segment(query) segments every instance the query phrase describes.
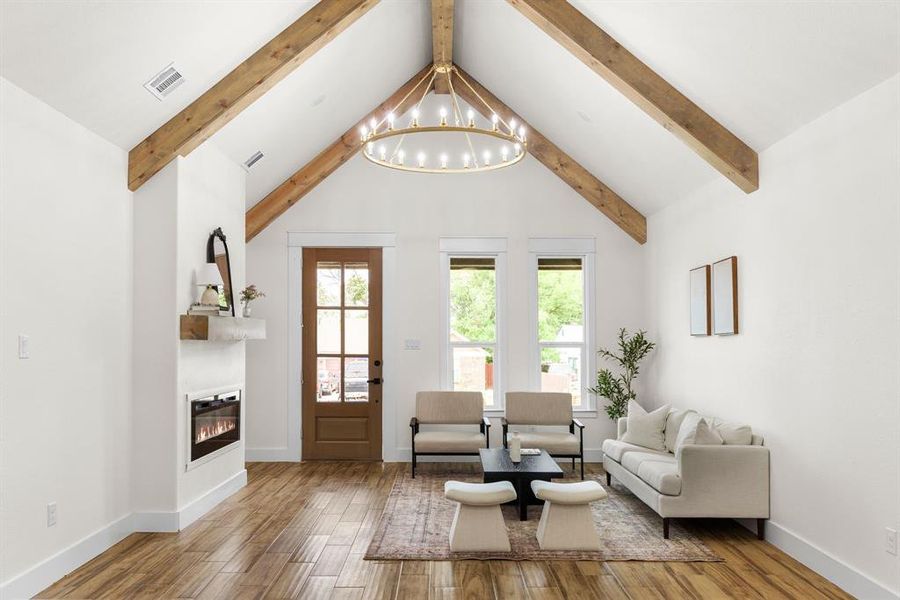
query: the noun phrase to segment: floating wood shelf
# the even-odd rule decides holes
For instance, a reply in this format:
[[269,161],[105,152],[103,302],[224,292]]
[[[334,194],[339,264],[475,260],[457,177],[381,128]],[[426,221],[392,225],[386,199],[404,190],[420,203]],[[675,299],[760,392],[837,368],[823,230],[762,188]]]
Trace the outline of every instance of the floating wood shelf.
[[195,315],[180,315],[180,340],[222,341],[236,341],[266,338],[266,324],[264,319],[217,316]]

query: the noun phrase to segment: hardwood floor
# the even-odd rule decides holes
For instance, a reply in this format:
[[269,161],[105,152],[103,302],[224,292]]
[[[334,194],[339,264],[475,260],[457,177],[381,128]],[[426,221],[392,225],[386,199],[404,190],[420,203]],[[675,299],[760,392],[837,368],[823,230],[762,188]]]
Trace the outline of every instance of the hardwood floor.
[[[285,598],[490,599],[699,598],[769,599],[774,598],[851,598],[838,588],[767,543],[757,541],[749,532],[729,521],[693,521],[689,526],[725,561],[717,563],[682,563],[563,561],[527,562],[503,561],[363,561],[363,557],[395,478],[410,467],[402,463],[249,463],[249,484],[185,530],[176,534],[135,533],[42,592],[37,598],[105,599],[110,598],[280,599]],[[585,465],[587,473],[602,473],[600,465]]]

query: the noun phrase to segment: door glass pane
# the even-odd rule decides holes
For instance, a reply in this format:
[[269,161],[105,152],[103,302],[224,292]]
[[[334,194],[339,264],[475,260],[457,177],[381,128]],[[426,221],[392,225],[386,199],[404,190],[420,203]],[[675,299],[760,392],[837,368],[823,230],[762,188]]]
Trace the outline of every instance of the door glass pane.
[[345,358],[344,395],[345,402],[365,402],[369,400],[369,385],[367,381],[369,372],[368,365],[368,358]]
[[543,347],[541,351],[541,391],[552,392],[571,393],[573,406],[580,406],[582,393],[581,384],[581,369],[582,347]]
[[345,316],[345,347],[344,352],[347,354],[368,354],[368,339],[369,335],[368,310],[346,310],[344,314]]
[[318,306],[340,306],[341,272],[340,263],[334,262],[317,262],[317,302]]
[[496,331],[496,292],[495,259],[479,257],[450,257],[450,341],[491,342],[495,341]]
[[584,340],[583,326],[584,320],[584,290],[583,263],[581,258],[554,258],[538,258],[538,321],[539,337],[541,341],[572,342],[580,342]]
[[461,391],[478,391],[483,393],[485,408],[494,407],[494,365],[493,361],[494,347],[453,347],[453,389]]
[[338,357],[318,357],[317,362],[317,401],[322,402],[340,402],[340,363],[341,359]]
[[345,266],[345,306],[368,306],[369,288],[369,272],[368,265],[364,263],[347,263]]
[[319,309],[317,312],[317,354],[339,354],[341,350],[340,345],[341,338],[340,325],[340,315],[341,311],[338,309]]

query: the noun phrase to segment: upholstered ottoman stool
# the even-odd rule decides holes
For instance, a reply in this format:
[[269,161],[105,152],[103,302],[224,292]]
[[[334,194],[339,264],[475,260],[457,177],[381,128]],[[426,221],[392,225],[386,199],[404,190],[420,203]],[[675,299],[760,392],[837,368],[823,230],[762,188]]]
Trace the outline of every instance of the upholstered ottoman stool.
[[446,481],[444,488],[445,497],[458,503],[450,532],[450,551],[510,551],[510,546],[507,532],[499,505],[516,499],[517,495],[514,486],[508,481],[488,483],[469,483],[454,481]]
[[550,550],[599,550],[599,541],[589,503],[608,497],[605,491],[596,481],[584,481],[573,483],[555,483],[543,481],[532,481],[531,487],[535,497],[545,501],[536,535],[541,549]]

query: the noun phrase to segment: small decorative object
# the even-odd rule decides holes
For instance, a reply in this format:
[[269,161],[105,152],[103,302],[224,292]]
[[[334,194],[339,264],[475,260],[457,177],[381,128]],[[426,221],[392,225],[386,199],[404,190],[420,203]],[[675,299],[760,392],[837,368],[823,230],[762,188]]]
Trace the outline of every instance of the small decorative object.
[[200,304],[204,306],[214,306],[218,310],[220,293],[219,286],[225,285],[217,264],[213,263],[205,263],[202,268],[198,269],[195,274],[196,281],[196,285],[205,288],[200,298]]
[[711,270],[708,264],[690,271],[690,335],[695,336],[711,336],[711,296],[710,292],[711,278]]
[[513,463],[519,463],[521,460],[521,439],[519,436],[518,432],[513,432],[510,438],[509,443],[509,452],[510,458]]
[[639,331],[632,336],[628,335],[627,330],[623,328],[619,333],[619,355],[602,348],[598,353],[601,357],[618,363],[624,372],[616,376],[608,369],[601,369],[597,374],[597,385],[588,391],[610,400],[605,409],[609,418],[614,421],[627,415],[627,409],[628,401],[636,399],[636,393],[632,388],[632,384],[639,372],[639,362],[654,349],[656,344],[645,338],[646,331]]
[[255,284],[251,284],[242,290],[240,298],[243,305],[243,317],[249,318],[251,314],[250,303],[254,300],[265,297],[265,293],[261,292],[256,288]]
[[739,333],[738,322],[738,297],[737,258],[733,256],[717,262],[713,264],[712,269],[714,308],[713,312],[714,330],[715,335],[733,335]]
[[541,451],[539,448],[522,448],[520,452],[522,456],[536,456],[540,455]]

